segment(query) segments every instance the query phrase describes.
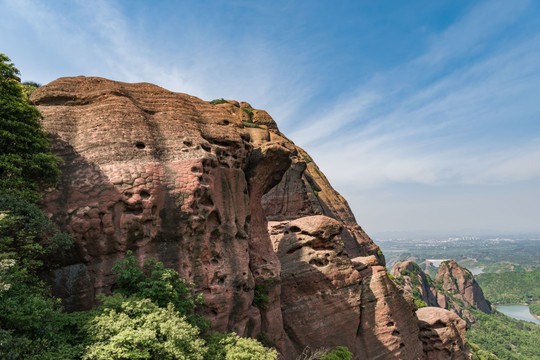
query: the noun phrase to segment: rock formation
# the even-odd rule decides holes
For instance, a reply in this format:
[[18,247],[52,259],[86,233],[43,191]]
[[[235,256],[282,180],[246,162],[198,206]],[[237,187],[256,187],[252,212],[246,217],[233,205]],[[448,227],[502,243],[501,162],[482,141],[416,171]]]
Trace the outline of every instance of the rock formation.
[[402,286],[404,290],[413,296],[413,298],[424,301],[427,305],[451,310],[459,316],[467,319],[468,324],[474,322],[476,318],[466,309],[470,307],[486,313],[491,313],[491,305],[484,297],[481,289],[470,272],[466,269],[460,266],[454,261],[445,261],[440,266],[435,281],[427,274],[414,262],[408,260],[395,263],[391,271],[391,273]]
[[43,206],[60,226],[72,234],[76,247],[60,268],[47,275],[53,289],[69,310],[86,309],[94,305],[96,293],[111,293],[115,280],[111,270],[114,262],[123,258],[130,249],[141,263],[146,258],[156,258],[194,283],[206,300],[200,313],[210,319],[216,331],[234,331],[243,336],[262,337],[274,343],[285,359],[292,359],[305,348],[347,346],[355,355],[355,359],[422,359],[424,355],[414,306],[387,274],[382,253],[356,222],[345,200],[333,189],[310,157],[282,134],[273,120],[265,111],[253,109],[249,104],[230,101],[214,105],[189,95],[171,92],[151,84],[127,84],[99,78],[76,77],[59,79],[35,91],[31,98],[43,114],[43,126],[52,138],[53,151],[63,159],[61,183],[44,194]]
[[402,284],[404,290],[409,293],[415,298],[419,299],[425,302],[428,306],[432,306],[446,308],[449,299],[446,294],[437,291],[430,277],[413,261],[406,260],[404,261],[395,263],[390,273]]
[[441,263],[435,280],[441,283],[444,291],[454,294],[455,298],[460,299],[466,307],[472,307],[488,314],[491,312],[491,305],[484,297],[483,292],[470,271],[458,265],[457,261],[452,260]]
[[425,359],[430,360],[467,360],[472,359],[467,346],[464,341],[466,329],[466,322],[453,312],[441,308],[431,307],[420,308],[416,313],[418,317],[420,332],[420,338],[424,347]]

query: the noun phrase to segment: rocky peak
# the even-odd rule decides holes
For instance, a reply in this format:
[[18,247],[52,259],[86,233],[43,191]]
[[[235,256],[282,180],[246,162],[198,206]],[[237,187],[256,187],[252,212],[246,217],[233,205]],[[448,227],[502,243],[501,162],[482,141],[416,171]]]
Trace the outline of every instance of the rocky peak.
[[430,360],[440,360],[444,359],[461,360],[473,360],[467,345],[464,340],[467,326],[465,321],[463,320],[453,312],[441,308],[433,307],[425,307],[418,310],[416,313],[418,317],[420,330],[420,338],[423,344],[425,359]]
[[403,287],[405,291],[411,294],[414,299],[421,300],[428,306],[436,306],[440,307],[441,303],[446,303],[445,295],[439,294],[435,288],[432,280],[415,262],[407,260],[408,261],[396,262],[392,268],[391,273]]
[[481,289],[470,272],[466,269],[461,267],[454,261],[448,261],[441,264],[435,281],[419,267],[415,262],[409,261],[404,261],[394,264],[391,273],[402,287],[407,292],[416,300],[422,300],[428,306],[432,306],[447,309],[466,319],[469,324],[476,320],[472,314],[466,309],[470,307],[474,309],[489,313],[491,308],[489,303],[484,297]]
[[454,259],[441,263],[436,277],[436,281],[441,283],[444,290],[452,294],[463,302],[466,307],[470,306],[489,314],[491,311],[491,305],[485,298],[482,290],[474,278],[471,272],[465,268],[461,267]]

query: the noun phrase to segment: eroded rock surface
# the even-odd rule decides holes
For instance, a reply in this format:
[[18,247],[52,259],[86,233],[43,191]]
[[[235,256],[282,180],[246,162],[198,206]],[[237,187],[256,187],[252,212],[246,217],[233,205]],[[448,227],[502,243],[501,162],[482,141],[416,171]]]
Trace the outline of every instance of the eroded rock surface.
[[418,330],[413,310],[401,295],[400,291],[388,277],[385,268],[379,265],[376,256],[358,257],[352,260],[346,253],[343,239],[344,227],[341,222],[323,215],[300,217],[295,220],[269,223],[274,248],[281,262],[282,270],[282,288],[281,299],[285,331],[296,347],[290,353],[299,354],[304,347],[317,348],[339,343],[351,349],[358,359],[386,358],[421,359],[422,350],[418,340]]
[[[354,352],[356,359],[419,359],[423,357],[417,321],[411,301],[388,277],[380,250],[358,225],[346,202],[330,185],[311,158],[282,134],[269,114],[246,103],[234,101],[213,105],[189,95],[171,92],[151,84],[129,84],[98,78],[77,77],[59,79],[34,91],[32,99],[44,116],[43,127],[51,135],[53,152],[63,158],[61,182],[56,189],[50,189],[44,196],[43,206],[58,224],[73,235],[77,247],[61,267],[48,275],[54,292],[63,299],[68,310],[85,309],[94,305],[96,293],[111,293],[115,280],[110,271],[115,261],[123,258],[130,249],[141,263],[147,258],[156,258],[194,283],[206,301],[200,312],[212,321],[215,331],[234,331],[243,336],[262,336],[273,342],[285,359],[294,359],[304,348],[346,346]],[[255,298],[256,291],[264,291],[263,304]]]
[[467,346],[465,342],[466,322],[460,318],[453,312],[441,308],[433,307],[426,307],[420,309],[416,312],[420,329],[420,338],[422,342],[426,360],[468,360],[472,359]]
[[271,322],[252,303],[256,283],[268,278],[279,279],[280,264],[270,244],[265,217],[260,204],[260,196],[279,180],[290,164],[289,150],[271,142],[255,150],[237,112],[213,105],[188,95],[170,92],[151,84],[128,84],[97,78],[76,77],[59,79],[37,90],[31,97],[44,116],[43,127],[51,134],[53,151],[64,160],[60,187],[45,194],[44,205],[53,218],[73,235],[77,249],[66,265],[52,274],[53,290],[63,296],[67,309],[83,309],[93,306],[96,293],[109,293],[115,281],[111,271],[114,261],[124,258],[126,250],[132,250],[141,263],[147,257],[157,258],[195,284],[206,300],[202,313],[211,319],[216,330],[231,330],[245,336],[258,336],[263,330],[278,343],[283,342],[278,288],[273,290],[274,301]]

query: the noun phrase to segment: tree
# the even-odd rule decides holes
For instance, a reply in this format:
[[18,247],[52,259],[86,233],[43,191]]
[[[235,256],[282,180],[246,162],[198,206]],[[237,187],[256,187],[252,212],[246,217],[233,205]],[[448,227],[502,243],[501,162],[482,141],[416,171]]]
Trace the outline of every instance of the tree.
[[137,266],[135,258],[129,250],[127,256],[122,262],[116,262],[112,272],[118,275],[117,283],[118,289],[114,292],[129,296],[135,295],[140,298],[148,298],[157,305],[161,307],[167,307],[170,302],[181,316],[187,316],[188,322],[204,331],[208,329],[210,324],[202,316],[192,313],[196,306],[205,302],[201,294],[196,295],[192,293],[193,284],[185,281],[178,272],[172,269],[164,267],[163,263],[155,261],[154,259],[147,259],[142,268]]
[[90,342],[83,359],[89,360],[140,359],[168,359],[203,360],[205,342],[199,335],[199,329],[189,324],[184,317],[179,314],[171,303],[165,308],[159,307],[149,299],[141,299],[133,296],[126,299],[121,293],[108,297],[102,297],[104,303],[100,310],[100,314],[91,320],[86,327]]
[[31,105],[28,99],[27,92],[20,83],[18,76],[19,72],[6,55],[0,53],[0,192],[7,193],[14,193],[30,201],[36,201],[40,199],[39,190],[44,187],[56,184],[59,176],[59,171],[57,166],[61,160],[52,154],[49,147],[49,141],[39,122],[41,116],[37,108]]
[[262,360],[276,360],[278,353],[273,349],[265,348],[261,343],[254,339],[250,338],[243,338],[234,333],[222,333],[214,332],[207,337],[208,347],[204,359],[207,360],[249,360],[253,359]]

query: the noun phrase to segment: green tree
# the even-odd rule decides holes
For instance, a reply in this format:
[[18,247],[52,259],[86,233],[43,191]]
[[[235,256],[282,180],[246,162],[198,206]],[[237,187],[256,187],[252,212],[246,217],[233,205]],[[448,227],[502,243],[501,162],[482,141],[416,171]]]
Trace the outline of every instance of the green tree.
[[202,316],[193,313],[196,306],[205,302],[201,294],[193,294],[192,289],[194,284],[187,282],[174,270],[169,268],[165,268],[161,262],[158,262],[153,259],[147,259],[142,267],[137,266],[135,258],[129,250],[126,258],[121,262],[116,262],[112,270],[118,276],[117,283],[118,289],[114,292],[129,296],[134,295],[140,298],[148,298],[157,305],[161,307],[167,307],[170,302],[176,311],[182,316],[186,316],[189,322],[204,331],[208,330],[210,324]]
[[277,352],[272,349],[266,348],[260,343],[257,340],[249,338],[243,338],[233,333],[226,333],[224,334],[215,332],[207,337],[208,345],[207,353],[204,358],[206,360],[274,360],[277,358]]
[[53,185],[57,182],[59,175],[58,165],[60,161],[58,157],[52,155],[49,146],[49,141],[39,122],[41,116],[38,110],[29,103],[27,92],[20,83],[17,76],[19,72],[6,55],[0,53],[0,192],[16,194],[30,201],[35,201],[40,198],[39,191],[42,187]]
[[184,317],[174,310],[174,306],[170,304],[165,308],[159,307],[149,299],[142,299],[135,297],[126,298],[121,293],[102,298],[104,303],[100,310],[100,314],[91,320],[86,328],[91,343],[82,359],[92,360],[151,359],[168,359],[203,360],[205,342],[199,335],[199,329],[189,324]]
[[48,258],[47,265],[51,265],[54,258],[60,256],[71,248],[73,244],[71,237],[66,233],[58,232],[50,219],[36,204],[30,203],[17,195],[3,194],[0,198],[0,213],[4,213],[4,217],[0,223],[0,259],[12,259],[17,261],[18,265],[31,273],[44,266],[44,260]]
[[349,351],[346,347],[338,346],[335,350],[322,357],[322,359],[320,360],[351,360],[353,354]]

